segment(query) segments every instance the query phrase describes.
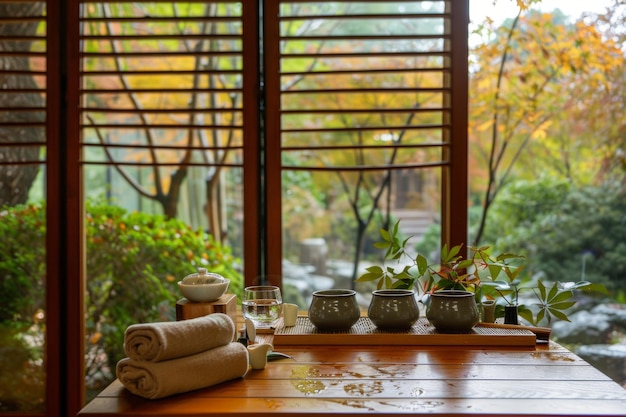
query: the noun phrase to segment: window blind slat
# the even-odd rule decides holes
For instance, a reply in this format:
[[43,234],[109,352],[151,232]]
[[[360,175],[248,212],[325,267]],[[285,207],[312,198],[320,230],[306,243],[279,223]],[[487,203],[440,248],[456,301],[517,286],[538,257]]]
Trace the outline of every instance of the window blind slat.
[[102,94],[129,93],[195,93],[241,93],[241,89],[226,89],[198,88],[194,89],[184,88],[180,88],[176,89],[172,88],[165,88],[157,89],[153,88],[133,89],[124,89],[112,88],[107,90],[99,89],[81,89],[81,93],[88,93],[93,95]]

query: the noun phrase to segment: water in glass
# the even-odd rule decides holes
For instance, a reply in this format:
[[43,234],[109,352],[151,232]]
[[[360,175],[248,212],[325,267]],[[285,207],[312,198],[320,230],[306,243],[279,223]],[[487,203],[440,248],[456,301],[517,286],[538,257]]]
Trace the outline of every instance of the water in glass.
[[270,326],[276,322],[280,316],[282,309],[282,301],[280,289],[274,286],[254,286],[245,288],[242,303],[242,312],[244,317],[250,319],[259,327],[263,327]]

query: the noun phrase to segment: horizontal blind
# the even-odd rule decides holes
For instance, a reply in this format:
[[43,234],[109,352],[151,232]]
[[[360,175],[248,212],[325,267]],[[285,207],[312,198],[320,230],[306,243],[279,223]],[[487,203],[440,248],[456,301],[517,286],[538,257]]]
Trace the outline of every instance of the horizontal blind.
[[243,110],[243,20],[241,2],[232,1],[136,2],[84,1],[81,22],[81,115],[82,141],[86,148],[85,163],[172,167],[196,165],[243,166],[242,114]]
[[[371,220],[376,214],[396,216],[397,211],[419,211],[440,224],[442,241],[460,243],[465,241],[467,205],[466,181],[467,109],[467,43],[468,1],[440,1],[400,0],[337,1],[265,0],[265,92],[267,111],[266,124],[267,230],[281,229],[283,233],[268,236],[268,253],[286,254],[296,241],[311,237],[288,226],[297,223],[294,214],[308,205],[285,198],[301,190],[296,178],[304,178],[324,187],[322,209],[329,225],[344,222],[358,225],[359,231],[339,245],[359,254],[363,227],[372,226]],[[269,255],[268,270],[277,275],[282,269],[280,258]],[[342,224],[348,231],[356,228]],[[458,203],[452,205],[452,194]]]
[[30,187],[39,171],[39,167],[45,158],[45,152],[40,152],[46,141],[45,125],[46,121],[46,23],[44,2],[10,3],[2,2],[0,6],[0,84],[2,88],[0,95],[0,206],[4,204],[13,205],[26,202]]
[[134,202],[136,210],[162,211],[167,215],[177,217],[212,234],[218,242],[228,238],[230,244],[244,246],[237,254],[243,253],[245,274],[254,274],[258,260],[257,238],[259,133],[258,44],[259,12],[257,2],[228,0],[148,1],[81,0],[80,29],[80,139],[86,182],[92,180],[102,189],[102,183],[115,184],[116,188],[110,195]]
[[449,15],[445,1],[395,1],[365,2],[337,1],[317,2],[281,1],[279,16],[280,102],[280,144],[284,169],[311,170],[363,170],[402,169],[446,165],[442,148],[449,145],[449,104],[450,85],[446,82],[450,73]]

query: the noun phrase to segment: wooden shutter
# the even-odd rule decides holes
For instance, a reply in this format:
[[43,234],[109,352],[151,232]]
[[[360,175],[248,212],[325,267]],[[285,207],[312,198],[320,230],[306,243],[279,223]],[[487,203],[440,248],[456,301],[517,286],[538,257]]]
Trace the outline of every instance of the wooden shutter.
[[[4,349],[1,367],[3,389],[2,406],[3,411],[25,414],[43,413],[47,410],[57,411],[59,406],[57,379],[60,373],[57,359],[60,352],[58,329],[59,323],[57,299],[59,278],[56,268],[59,248],[49,247],[58,230],[54,220],[58,211],[53,203],[41,206],[44,211],[38,220],[37,209],[16,209],[25,216],[11,219],[6,218],[13,211],[2,209],[0,223],[15,225],[14,236],[3,236],[4,242],[24,246],[10,247],[4,246],[1,254],[3,299],[0,316],[0,339]],[[55,156],[54,137],[49,137],[46,123],[54,114],[48,114],[50,80],[47,73],[49,43],[47,39],[47,1],[30,2],[0,2],[0,207],[13,207],[33,201],[46,201],[46,190],[55,190],[54,174],[49,181],[45,174],[54,172],[58,164],[48,159]],[[29,326],[40,328],[44,340],[31,336]],[[25,283],[21,274],[31,278],[33,282]],[[45,219],[45,223],[39,224],[40,219]]]
[[[256,145],[258,132],[257,55],[258,11],[253,2],[223,1],[122,2],[83,1],[81,20],[80,124],[84,166],[96,173],[98,165],[113,168],[123,179],[124,187],[134,183],[132,192],[147,197],[150,204],[162,207],[165,214],[182,218],[193,226],[205,228],[219,241],[228,229],[222,222],[241,217],[246,223],[238,228],[254,234],[257,229],[258,149]],[[258,262],[257,238],[244,239],[245,263],[255,269]],[[224,195],[224,181],[217,177],[229,170],[238,170],[235,194]],[[193,181],[198,182],[198,204],[181,204],[182,199],[197,198],[184,188]],[[234,214],[224,212],[225,201],[235,206]],[[190,207],[186,213],[180,213],[182,207]]]
[[283,243],[281,208],[284,203],[281,182],[285,173],[301,171],[311,172],[366,173],[350,185],[350,192],[355,193],[356,181],[385,181],[385,175],[410,170],[429,172],[438,178],[439,215],[443,226],[442,240],[454,244],[466,241],[467,197],[466,151],[467,135],[467,36],[468,1],[320,1],[316,2],[267,0],[265,4],[265,65],[267,149],[267,229],[274,232],[268,237],[269,269],[276,275],[281,270]]

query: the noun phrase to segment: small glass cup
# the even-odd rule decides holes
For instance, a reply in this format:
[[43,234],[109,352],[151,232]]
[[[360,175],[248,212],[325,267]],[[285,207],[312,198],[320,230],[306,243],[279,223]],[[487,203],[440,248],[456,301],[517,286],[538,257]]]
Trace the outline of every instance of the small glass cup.
[[244,288],[242,303],[242,311],[244,318],[252,320],[257,328],[265,328],[272,327],[281,315],[282,305],[283,304],[280,289],[276,286],[262,285],[260,286],[252,286]]

